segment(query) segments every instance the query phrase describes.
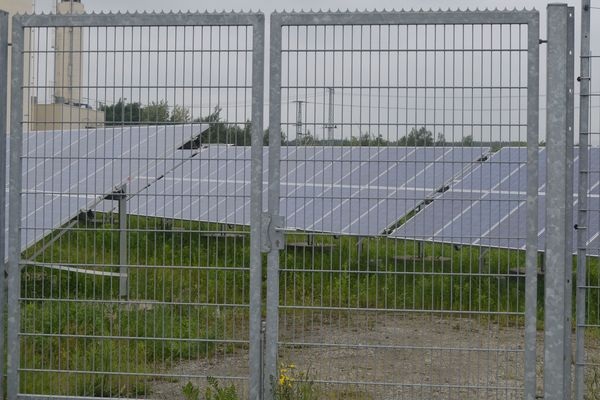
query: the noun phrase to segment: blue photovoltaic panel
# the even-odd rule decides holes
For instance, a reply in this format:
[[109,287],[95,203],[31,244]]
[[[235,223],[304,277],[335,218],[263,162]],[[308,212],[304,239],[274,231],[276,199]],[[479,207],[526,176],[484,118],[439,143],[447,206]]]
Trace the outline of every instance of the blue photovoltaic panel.
[[[486,152],[487,148],[397,147],[283,146],[281,150],[281,215],[285,216],[287,229],[322,232],[367,235],[380,234],[435,191],[459,176]],[[143,191],[130,202],[130,212],[138,215],[242,225],[249,225],[250,185],[250,148],[212,144],[172,171],[154,185]],[[267,173],[265,168],[264,181],[266,208]],[[266,168],[268,154],[265,150],[263,162]]]
[[[75,217],[81,210],[89,209],[120,185],[127,183],[129,192],[139,191],[154,180],[148,177],[159,176],[181,163],[186,155],[176,148],[202,132],[204,125],[180,125],[176,126],[141,126],[62,131],[32,132],[23,134],[22,183],[22,215],[21,248],[25,249],[53,230]],[[101,207],[112,207],[103,203]]]
[[[394,232],[392,236],[449,243],[523,249],[525,245],[525,205],[527,182],[526,166],[527,149],[523,147],[503,148],[484,162],[477,162],[488,150],[484,148],[407,147],[282,146],[281,151],[281,214],[285,216],[288,229],[361,235],[379,235],[426,199],[435,199],[413,218]],[[23,180],[23,248],[27,247],[58,226],[73,218],[81,210],[88,209],[122,183],[128,183],[130,214],[241,225],[249,225],[250,185],[250,147],[213,145],[197,150],[176,150],[184,143],[200,133],[204,126],[178,126],[110,128],[76,131],[37,132],[24,135]],[[540,250],[544,248],[545,148],[540,148]],[[599,177],[590,175],[590,215],[598,214],[600,190]],[[264,166],[265,208],[268,176],[268,148],[263,150]],[[600,150],[590,149],[590,163],[600,171]],[[115,205],[106,200],[93,208],[107,211]],[[590,241],[600,241],[598,232],[590,232]],[[449,189],[443,193],[435,192],[445,186]]]
[[[476,166],[445,192],[435,197],[433,201],[393,233],[392,237],[457,244],[481,244],[488,243],[492,237],[500,238],[500,231],[507,223],[507,217],[518,214],[526,199],[527,175],[526,167],[527,149],[506,147],[496,152],[487,160]],[[525,239],[525,229],[512,236],[502,236],[503,239],[509,239],[513,244]],[[544,150],[540,150],[540,158],[544,158]]]
[[149,187],[130,200],[130,212],[133,214],[166,218],[245,225],[249,224],[250,171],[250,147],[214,145],[197,151],[196,155],[190,158]]
[[[458,244],[517,249],[525,249],[527,226],[526,228],[527,148],[503,148],[457,183],[448,191],[436,197],[435,200],[394,232],[393,237]],[[538,218],[539,224],[538,247],[541,252],[545,249],[545,182],[546,160],[545,148],[541,148],[539,154],[539,193]],[[591,218],[598,214],[598,177],[590,176],[588,201]],[[600,166],[600,149],[592,148],[589,155],[591,165]],[[578,149],[574,150],[574,171],[578,171]],[[589,231],[589,241],[598,241],[598,232]],[[574,177],[575,210],[577,203],[577,173]],[[574,213],[573,226],[578,216]],[[489,202],[489,207],[482,203]]]

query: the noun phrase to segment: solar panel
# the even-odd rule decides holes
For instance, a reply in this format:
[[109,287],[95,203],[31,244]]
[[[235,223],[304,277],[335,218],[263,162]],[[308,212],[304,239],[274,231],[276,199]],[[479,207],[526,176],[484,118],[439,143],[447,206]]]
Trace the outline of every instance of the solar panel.
[[[488,148],[401,147],[285,146],[281,150],[281,214],[285,216],[288,229],[294,230],[365,235],[377,235],[396,222],[426,198],[462,173],[487,152]],[[130,212],[137,215],[241,225],[249,225],[250,211],[250,148],[236,146],[212,145],[171,171],[157,183],[146,189],[130,202]],[[265,201],[266,205],[267,172],[265,168]],[[263,165],[267,166],[267,151]]]
[[154,177],[162,175],[183,161],[187,155],[176,149],[203,131],[206,127],[201,125],[111,127],[83,130],[35,132],[23,134],[22,185],[22,215],[21,248],[27,248],[58,227],[73,219],[79,212],[93,207],[122,184],[127,183],[129,192],[138,192],[152,182]]
[[[527,228],[526,201],[527,177],[526,165],[527,159],[527,148],[503,148],[451,187],[449,191],[439,195],[432,202],[393,233],[392,237],[457,244],[516,249],[525,249]],[[539,172],[538,219],[539,223],[538,248],[542,252],[545,248],[545,181],[546,161],[545,148],[540,148],[539,153]],[[598,192],[600,176],[590,176],[589,211],[592,215],[598,215],[600,208]],[[600,166],[600,148],[591,148],[589,158],[592,166]],[[588,231],[589,241],[598,241],[599,233],[595,231]],[[578,149],[574,151],[574,171],[578,170]],[[574,177],[574,193],[577,194],[577,173]],[[577,217],[574,212],[574,226]],[[574,210],[577,203],[575,195]]]
[[249,224],[250,215],[245,204],[249,206],[250,186],[250,147],[214,145],[199,150],[195,156],[190,158],[140,193],[130,201],[130,213],[138,215],[175,219],[226,223],[245,225]]
[[[527,181],[526,170],[527,148],[500,148],[500,150],[471,170],[445,192],[440,194],[417,214],[392,233],[392,237],[457,244],[474,244],[491,235],[496,235],[496,231],[505,216],[515,212],[526,199],[526,187]],[[507,237],[514,241],[515,236]],[[518,233],[524,235],[525,230]]]

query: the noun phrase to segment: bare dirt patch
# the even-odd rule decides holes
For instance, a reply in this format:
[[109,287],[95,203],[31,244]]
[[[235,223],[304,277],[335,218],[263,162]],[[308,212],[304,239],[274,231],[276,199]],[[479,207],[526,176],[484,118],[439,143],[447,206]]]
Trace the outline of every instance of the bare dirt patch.
[[[450,398],[473,399],[488,398],[516,399],[522,397],[524,331],[521,327],[500,326],[492,322],[467,318],[445,318],[437,316],[416,317],[381,315],[376,318],[365,315],[326,320],[317,318],[282,318],[280,361],[285,364],[294,364],[296,371],[307,373],[324,394],[323,398],[404,399],[433,399]],[[190,361],[177,364],[168,372],[183,376],[205,375],[219,377],[232,376],[243,377],[248,375],[248,360],[246,352],[239,351],[228,354],[221,354],[208,360]],[[183,398],[182,388],[187,382],[187,377],[171,382],[157,381],[152,384],[150,397],[160,399]],[[205,381],[192,381],[200,387],[203,394]],[[245,392],[244,383],[237,382],[241,393]]]

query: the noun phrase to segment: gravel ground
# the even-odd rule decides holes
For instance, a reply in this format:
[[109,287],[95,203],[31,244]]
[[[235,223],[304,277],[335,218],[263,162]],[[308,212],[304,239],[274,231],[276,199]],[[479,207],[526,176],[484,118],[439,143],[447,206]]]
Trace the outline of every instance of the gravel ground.
[[[324,384],[314,383],[319,389],[319,398],[333,399],[522,399],[521,385],[524,369],[522,352],[524,341],[523,329],[511,326],[500,326],[488,321],[463,318],[442,318],[435,316],[415,317],[380,315],[375,318],[368,315],[339,318],[327,318],[320,314],[293,318],[282,316],[280,359],[283,364],[294,364],[293,374],[307,374],[311,380],[333,382]],[[173,367],[169,372],[181,375],[236,376],[247,376],[248,372],[246,351],[218,355],[208,360],[183,362]],[[152,383],[150,398],[161,399],[183,398],[182,388],[188,379],[168,381],[159,380]],[[240,392],[245,392],[244,381],[236,381]],[[196,381],[203,393],[204,380]],[[542,336],[538,333],[538,343],[541,349]],[[541,363],[536,367],[541,371]]]

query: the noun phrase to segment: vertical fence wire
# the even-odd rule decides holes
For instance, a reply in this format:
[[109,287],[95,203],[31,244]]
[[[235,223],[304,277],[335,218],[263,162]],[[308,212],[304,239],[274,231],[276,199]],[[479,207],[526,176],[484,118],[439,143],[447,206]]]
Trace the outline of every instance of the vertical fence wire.
[[[12,111],[10,233],[9,397],[119,397],[170,398],[222,388],[255,398],[260,378],[248,366],[259,363],[261,254],[256,229],[260,229],[262,190],[262,60],[264,53],[264,22],[261,14],[205,14],[40,16],[15,18]],[[259,317],[250,320],[251,310]]]
[[[525,358],[535,364],[535,330],[523,317],[533,317],[537,297],[535,281],[539,232],[529,233],[537,227],[538,153],[537,110],[537,14],[499,13],[486,15],[463,13],[274,13],[271,19],[271,130],[281,127],[281,137],[273,152],[281,154],[279,182],[270,181],[270,189],[281,187],[281,201],[277,211],[286,218],[286,247],[269,266],[269,272],[278,271],[278,346],[271,356],[271,388],[276,395],[300,387],[326,398],[511,398],[524,396]],[[535,397],[535,373],[528,373],[528,397]],[[273,299],[267,299],[267,310],[273,307]],[[271,180],[279,176],[271,170]]]

